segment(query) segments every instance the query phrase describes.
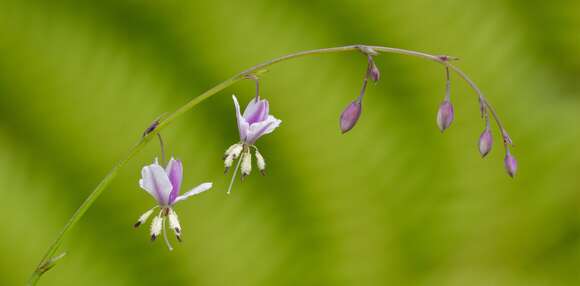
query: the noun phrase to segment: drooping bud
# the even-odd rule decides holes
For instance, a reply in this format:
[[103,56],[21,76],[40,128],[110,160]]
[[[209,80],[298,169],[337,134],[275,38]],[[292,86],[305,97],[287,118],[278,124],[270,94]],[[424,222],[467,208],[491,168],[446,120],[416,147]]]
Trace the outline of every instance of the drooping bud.
[[380,77],[380,71],[372,58],[372,57],[369,56],[369,67],[368,74],[371,80],[376,83],[377,82],[379,81]]
[[258,150],[256,150],[255,153],[256,159],[256,163],[261,174],[264,175],[265,175],[265,170],[266,164],[264,158]]
[[343,134],[347,132],[353,128],[357,122],[361,114],[362,108],[361,100],[358,99],[353,101],[345,108],[340,117],[340,128]]
[[484,157],[490,152],[492,148],[493,140],[490,128],[487,127],[482,133],[480,136],[479,141],[479,151],[483,158]]
[[515,175],[517,171],[517,162],[514,156],[507,150],[506,155],[504,161],[506,170],[509,176],[513,178]]
[[151,225],[151,229],[150,231],[151,237],[151,241],[155,241],[156,239],[160,234],[161,233],[163,220],[162,219],[160,216],[155,216]]
[[242,179],[246,176],[250,175],[252,167],[251,164],[251,155],[249,151],[245,151],[241,156],[242,156],[241,160],[241,169]]
[[142,214],[138,220],[134,225],[135,228],[139,227],[141,225],[146,222],[149,217],[153,212],[155,208],[153,208]]
[[453,106],[450,101],[446,99],[440,105],[437,115],[437,124],[439,128],[442,132],[449,128],[454,118],[454,113]]

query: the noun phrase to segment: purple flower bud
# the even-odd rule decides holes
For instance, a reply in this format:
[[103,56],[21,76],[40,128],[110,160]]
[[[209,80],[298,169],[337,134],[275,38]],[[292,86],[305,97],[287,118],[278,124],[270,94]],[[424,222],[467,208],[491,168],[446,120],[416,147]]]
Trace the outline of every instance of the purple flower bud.
[[454,118],[454,113],[453,106],[450,101],[446,99],[441,104],[438,111],[437,116],[437,124],[439,128],[442,132],[448,128],[451,124]]
[[362,109],[361,101],[358,99],[353,101],[345,108],[340,117],[340,127],[343,134],[347,132],[353,128],[357,122],[360,116]]
[[515,158],[508,150],[507,152],[504,160],[505,166],[509,176],[513,178],[515,176],[517,169],[517,162]]
[[379,81],[380,77],[380,71],[374,62],[375,61],[371,61],[370,63],[369,70],[369,75],[372,81],[376,83],[377,82]]
[[493,140],[491,132],[489,128],[486,128],[480,136],[479,141],[479,148],[480,154],[484,157],[490,152],[492,148]]

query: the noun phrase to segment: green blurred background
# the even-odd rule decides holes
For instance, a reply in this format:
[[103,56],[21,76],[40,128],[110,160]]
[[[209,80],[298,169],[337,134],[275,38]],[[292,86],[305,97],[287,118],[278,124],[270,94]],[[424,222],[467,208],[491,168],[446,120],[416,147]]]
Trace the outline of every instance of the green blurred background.
[[229,196],[224,195],[229,177],[222,174],[221,153],[238,138],[230,94],[237,93],[245,105],[254,92],[252,82],[241,82],[200,105],[163,131],[169,152],[184,160],[186,187],[211,179],[215,189],[177,206],[184,229],[184,242],[169,253],[162,242],[149,243],[147,230],[130,227],[154,202],[137,184],[141,167],[158,154],[158,144],[151,144],[128,165],[67,238],[62,248],[70,254],[42,278],[40,285],[580,285],[580,148],[580,1],[526,1],[521,0],[433,1],[356,0],[346,1],[42,1],[0,0],[0,190],[2,218],[0,237],[0,285],[22,285],[67,219],[118,159],[122,158],[151,121],[242,69],[277,56],[301,50],[361,43],[383,45],[457,56],[463,59],[457,64],[477,82],[500,113],[516,144],[515,152],[521,167],[514,181],[505,174],[499,141],[488,158],[481,160],[475,143],[483,127],[476,98],[466,84],[453,77],[452,92],[457,118],[450,130],[442,136],[435,125],[435,111],[444,94],[443,70],[439,65],[416,58],[386,54],[376,58],[384,78],[368,90],[361,119],[354,131],[342,136],[338,128],[339,113],[358,93],[366,63],[362,54],[350,53],[303,58],[274,66],[262,79],[263,95],[271,101],[271,112],[284,121],[281,128],[258,143],[268,162],[267,177],[252,175]]

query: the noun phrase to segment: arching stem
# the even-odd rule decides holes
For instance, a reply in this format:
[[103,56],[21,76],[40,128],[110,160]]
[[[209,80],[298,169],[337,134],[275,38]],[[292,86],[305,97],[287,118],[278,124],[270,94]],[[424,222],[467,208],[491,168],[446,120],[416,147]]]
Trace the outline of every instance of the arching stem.
[[281,62],[310,55],[316,55],[347,52],[361,52],[367,56],[381,53],[389,53],[406,55],[426,59],[445,65],[459,75],[477,94],[481,98],[492,115],[504,137],[507,133],[496,112],[475,83],[464,73],[460,69],[448,62],[457,58],[434,55],[421,52],[389,47],[361,45],[350,45],[346,46],[320,49],[297,52],[279,57],[251,67],[218,84],[194,98],[163,119],[156,120],[154,125],[148,127],[140,140],[130,149],[125,157],[117,162],[114,166],[82,203],[65,225],[49,248],[28,280],[28,285],[35,285],[40,277],[44,273],[54,265],[57,257],[56,253],[65,236],[76,224],[117,175],[120,169],[139,152],[162,130],[186,112],[205,100],[237,82],[251,76],[255,76],[266,68]]

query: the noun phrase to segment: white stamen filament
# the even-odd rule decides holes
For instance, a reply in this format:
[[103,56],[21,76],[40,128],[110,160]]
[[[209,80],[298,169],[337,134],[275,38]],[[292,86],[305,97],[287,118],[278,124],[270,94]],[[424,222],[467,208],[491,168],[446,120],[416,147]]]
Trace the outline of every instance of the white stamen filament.
[[153,220],[151,224],[151,229],[150,234],[151,232],[151,239],[154,240],[160,235],[162,228],[163,221],[160,213],[160,215],[157,216],[153,218]]
[[238,157],[243,148],[243,145],[239,143],[237,143],[232,145],[231,145],[226,151],[224,155],[225,157],[232,156],[234,160],[235,159]]
[[241,166],[241,170],[242,176],[248,176],[251,172],[252,167],[251,164],[251,155],[249,150],[242,154],[241,160],[242,160]]
[[235,144],[234,147],[231,152],[230,155],[234,157],[232,158],[235,159],[239,156],[243,149],[243,144],[237,143],[239,144]]
[[233,162],[234,158],[232,155],[227,155],[225,159],[224,160],[224,165],[226,169],[229,169],[231,166]]
[[181,228],[179,220],[177,215],[173,209],[171,209],[170,208],[168,217],[169,223],[170,228],[174,231],[177,236],[179,236],[181,232]]
[[256,163],[259,170],[261,171],[265,170],[266,164],[264,158],[258,150],[256,149],[255,153],[256,159]]
[[157,207],[158,206],[155,206],[140,216],[138,220],[135,224],[134,226],[136,227],[140,226],[140,225],[145,223],[153,212]]

